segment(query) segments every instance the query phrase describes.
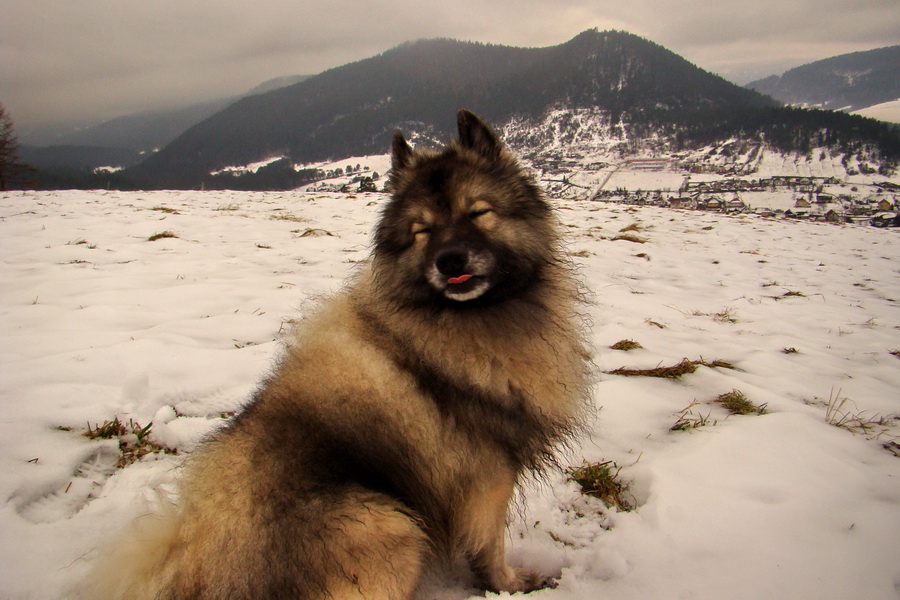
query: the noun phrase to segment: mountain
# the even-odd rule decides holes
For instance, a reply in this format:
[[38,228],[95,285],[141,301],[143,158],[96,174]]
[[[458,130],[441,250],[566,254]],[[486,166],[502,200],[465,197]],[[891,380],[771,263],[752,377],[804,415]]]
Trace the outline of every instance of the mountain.
[[142,158],[140,153],[131,149],[118,147],[63,145],[42,147],[27,145],[22,145],[19,149],[20,159],[25,163],[38,169],[57,168],[89,172],[99,167],[114,165],[122,167],[132,166],[140,162]]
[[125,148],[139,152],[150,152],[166,145],[192,126],[215,114],[237,99],[235,96],[178,108],[146,111],[112,119],[96,125],[52,136],[44,136],[29,140],[32,144],[46,147],[59,146],[75,146],[112,147]]
[[121,168],[136,165],[144,158],[141,153],[128,148],[66,145],[41,147],[23,144],[19,148],[19,157],[22,163],[28,165],[32,170],[27,178],[27,186],[39,189],[81,189],[134,187],[127,180],[123,180],[117,173]]
[[[900,133],[881,122],[845,114],[787,108],[768,96],[733,84],[701,69],[653,42],[625,32],[589,30],[556,47],[520,48],[438,39],[409,42],[371,58],[329,70],[297,84],[240,100],[186,131],[167,147],[121,175],[140,187],[289,189],[303,184],[316,175],[314,169],[297,169],[293,166],[386,152],[393,130],[402,129],[415,144],[436,145],[452,137],[455,111],[462,105],[479,113],[503,131],[512,123],[525,126],[550,122],[548,115],[562,110],[571,116],[592,113],[589,129],[602,129],[632,152],[646,141],[663,152],[747,138],[785,152],[809,153],[813,148],[828,147],[838,152],[872,154],[871,160],[895,165],[900,156]],[[560,132],[519,130],[516,150],[526,153],[546,147],[546,138]],[[238,176],[223,169],[267,161],[268,165],[256,173]]]
[[455,110],[464,105],[498,125],[518,116],[536,118],[554,106],[603,108],[611,123],[623,121],[649,129],[657,123],[695,118],[709,111],[775,108],[777,102],[700,69],[665,48],[628,33],[588,31],[561,45],[543,48],[519,48],[437,39],[408,43],[371,58],[333,69],[292,86],[242,99],[194,127],[127,174],[141,181],[179,187],[212,184],[210,172],[282,155],[299,164],[364,154],[385,153],[394,128],[403,129],[418,143],[444,141],[452,134]]
[[[291,76],[272,79],[262,83],[242,95],[227,97],[176,108],[145,111],[112,119],[96,125],[64,133],[46,134],[28,139],[31,146],[120,148],[140,152],[152,152],[168,144],[192,126],[208,118],[243,97],[260,94],[304,80],[309,76]],[[127,166],[120,162],[118,166]]]
[[832,110],[856,111],[872,106],[900,99],[900,45],[847,54],[819,61],[791,69],[780,76],[772,76],[749,83],[746,87],[769,95],[787,104],[814,107]]
[[292,76],[284,76],[271,79],[264,82],[258,85],[244,94],[241,97],[262,94],[277,89],[290,86],[309,78],[309,75],[296,75]]
[[192,126],[159,151],[127,170],[94,176],[93,187],[158,189],[171,188],[292,189],[323,178],[319,166],[348,158],[386,153],[393,130],[401,129],[415,145],[439,145],[453,136],[456,109],[464,106],[479,113],[497,127],[517,153],[554,171],[579,168],[567,154],[579,154],[593,164],[616,162],[628,156],[681,153],[686,150],[755,147],[808,156],[817,148],[885,173],[892,172],[900,161],[900,130],[878,121],[836,112],[785,107],[775,99],[702,70],[676,54],[646,39],[625,32],[588,30],[563,44],[542,48],[521,48],[439,39],[412,41],[373,57],[332,69],[285,87],[242,98]]

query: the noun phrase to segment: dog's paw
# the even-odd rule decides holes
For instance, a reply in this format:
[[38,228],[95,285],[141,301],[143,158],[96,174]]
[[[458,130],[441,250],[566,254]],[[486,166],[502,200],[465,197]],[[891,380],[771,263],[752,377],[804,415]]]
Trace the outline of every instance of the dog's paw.
[[526,593],[547,588],[555,588],[557,584],[556,580],[544,576],[539,573],[525,569],[511,568],[512,575],[506,585],[496,591],[505,591],[511,593],[521,592]]

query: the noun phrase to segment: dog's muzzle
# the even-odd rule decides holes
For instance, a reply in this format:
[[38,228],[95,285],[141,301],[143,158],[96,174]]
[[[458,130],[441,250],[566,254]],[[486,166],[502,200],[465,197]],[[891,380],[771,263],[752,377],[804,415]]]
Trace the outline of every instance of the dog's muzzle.
[[474,299],[482,295],[490,288],[491,284],[489,276],[495,262],[491,254],[485,251],[476,252],[460,246],[453,246],[439,251],[427,273],[427,278],[430,285],[447,298],[462,302]]

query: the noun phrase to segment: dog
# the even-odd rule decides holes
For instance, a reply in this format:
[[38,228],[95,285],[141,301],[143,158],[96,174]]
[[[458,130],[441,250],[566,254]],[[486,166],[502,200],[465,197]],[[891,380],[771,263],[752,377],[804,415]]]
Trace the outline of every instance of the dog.
[[401,600],[412,597],[434,558],[465,557],[481,588],[497,592],[527,592],[546,585],[542,575],[506,564],[505,532],[508,507],[518,483],[531,472],[540,475],[579,430],[588,404],[591,365],[580,308],[583,294],[564,252],[556,215],[539,188],[500,142],[495,132],[475,114],[462,109],[457,115],[459,139],[439,151],[413,150],[399,131],[393,135],[388,199],[375,229],[372,256],[342,291],[297,325],[277,364],[239,414],[206,442],[184,467],[177,506],[163,514],[138,518],[135,531],[96,568],[90,598],[174,600],[329,599]]

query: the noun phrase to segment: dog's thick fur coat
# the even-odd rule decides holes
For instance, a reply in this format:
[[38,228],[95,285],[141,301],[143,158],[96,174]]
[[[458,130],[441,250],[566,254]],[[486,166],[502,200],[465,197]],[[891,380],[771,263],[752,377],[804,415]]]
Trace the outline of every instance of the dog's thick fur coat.
[[373,257],[340,294],[324,301],[319,311],[302,321],[275,369],[241,413],[187,461],[178,504],[171,514],[140,517],[126,544],[91,577],[91,597],[159,600],[316,599],[402,599],[411,597],[431,556],[464,554],[483,588],[496,591],[528,591],[541,586],[542,576],[506,565],[504,542],[508,503],[521,476],[546,464],[576,428],[589,388],[589,359],[578,314],[579,291],[560,247],[555,216],[541,193],[500,144],[493,132],[471,112],[459,111],[459,141],[439,152],[413,151],[398,132],[392,146],[391,198],[376,229]]

